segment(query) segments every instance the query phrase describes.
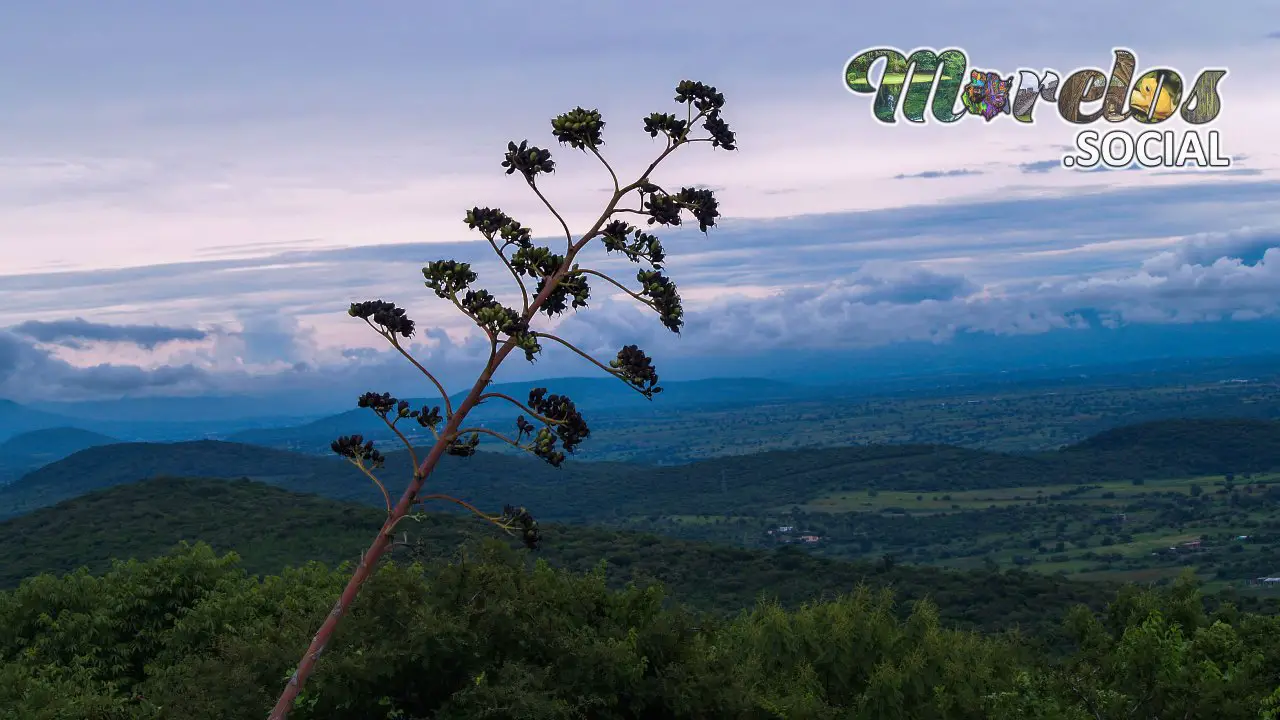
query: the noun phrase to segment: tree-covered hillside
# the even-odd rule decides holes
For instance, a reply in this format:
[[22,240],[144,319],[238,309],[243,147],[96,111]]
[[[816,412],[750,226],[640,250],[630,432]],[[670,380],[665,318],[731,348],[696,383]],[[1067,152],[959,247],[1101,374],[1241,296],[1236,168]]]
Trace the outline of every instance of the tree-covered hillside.
[[[950,629],[930,602],[914,604],[905,618],[885,595],[864,587],[829,600],[789,610],[765,604],[731,618],[700,617],[666,602],[659,588],[612,590],[601,573],[581,575],[523,563],[512,549],[498,546],[451,564],[428,567],[385,563],[358,596],[291,715],[300,720],[582,719],[919,720],[1117,720],[1137,717],[1200,720],[1273,720],[1280,700],[1280,619],[1223,609],[1207,614],[1190,582],[1160,593],[1127,588],[1100,615],[1078,608],[1063,619],[1074,650],[1057,658],[1040,654],[1014,637],[983,636]],[[232,556],[222,557],[203,544],[143,563],[121,563],[102,575],[41,576],[0,594],[0,720],[83,718],[98,720],[259,720],[270,707],[306,644],[348,575],[314,565],[263,578],[246,576]]]
[[[738,514],[803,503],[836,489],[935,492],[1165,478],[1280,470],[1280,421],[1236,420],[1199,420],[1142,424],[1057,452],[1025,455],[1003,454],[943,446],[873,446],[773,452],[721,458],[668,467],[607,463],[569,463],[558,469],[527,458],[479,452],[472,458],[446,458],[431,483],[436,490],[483,504],[514,502],[536,509],[546,518],[577,522],[612,514],[630,516],[678,510],[685,514]],[[341,460],[226,442],[201,441],[168,444],[136,443],[93,447],[40,469],[0,491],[0,518],[16,515],[100,488],[158,476],[253,478],[294,490],[372,503],[382,501],[376,490]],[[406,453],[389,446],[383,476],[396,486],[411,472]]]
[[[113,559],[148,559],[163,554],[181,542],[206,542],[220,552],[235,551],[247,571],[266,575],[315,560],[331,566],[357,558],[381,522],[382,512],[370,507],[284,491],[256,482],[165,478],[123,485],[70,500],[0,524],[0,587],[13,587],[23,578],[43,572],[66,573],[83,566],[97,573],[109,568]],[[809,600],[838,595],[864,583],[894,590],[903,602],[932,597],[942,617],[954,625],[991,631],[1020,627],[1029,632],[1052,634],[1060,615],[1079,602],[1098,609],[1114,588],[1030,573],[955,572],[890,563],[852,563],[816,557],[793,548],[754,551],[588,527],[545,525],[542,549],[525,561],[540,557],[558,567],[583,573],[606,561],[611,586],[658,581],[669,587],[678,599],[701,611],[734,613],[765,595],[791,607]],[[400,560],[444,561],[474,551],[483,538],[503,539],[514,548],[520,543],[469,517],[432,513],[404,528],[411,545],[395,553]]]

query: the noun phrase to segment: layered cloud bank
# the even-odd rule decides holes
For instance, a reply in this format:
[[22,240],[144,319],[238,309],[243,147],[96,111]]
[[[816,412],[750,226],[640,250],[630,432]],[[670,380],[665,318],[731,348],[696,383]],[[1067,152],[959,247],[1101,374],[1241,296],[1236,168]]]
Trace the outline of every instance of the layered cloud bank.
[[[683,289],[688,309],[684,334],[674,337],[633,301],[599,282],[589,308],[554,321],[557,331],[591,352],[611,354],[622,344],[638,343],[662,360],[699,359],[707,369],[724,359],[789,350],[800,367],[809,353],[919,341],[945,344],[962,334],[1025,335],[1063,329],[1097,332],[1126,325],[1236,322],[1280,316],[1280,184],[1236,183],[822,216],[763,224],[733,223],[706,236],[681,230],[668,236],[670,272]],[[475,262],[485,286],[499,293],[510,280],[482,243],[452,245],[392,246],[284,253],[258,260],[222,260],[75,274],[0,278],[8,329],[0,332],[0,395],[13,397],[257,391],[332,387],[375,379],[411,384],[414,375],[361,324],[345,316],[346,304],[380,296],[407,307],[423,329],[416,340],[421,358],[456,383],[473,375],[487,347],[461,317],[421,287],[419,267],[443,256]],[[513,362],[510,376],[563,375],[588,370],[563,353],[550,352],[536,367]],[[625,280],[635,267],[595,253],[599,268]],[[1221,231],[1222,216],[1241,226]]]
[[[1271,80],[1280,5],[1223,3],[1205,23],[1203,2],[1165,2],[1158,9],[1094,0],[1071,3],[989,2],[980,33],[946,0],[917,1],[905,26],[897,5],[815,2],[774,13],[748,13],[728,2],[682,4],[675,24],[659,2],[651,13],[555,0],[542,3],[396,4],[355,10],[330,2],[118,9],[96,6],[71,14],[28,3],[0,29],[0,63],[41,69],[8,82],[0,134],[0,396],[35,400],[134,394],[333,390],[416,379],[343,310],[348,302],[381,297],[404,304],[420,323],[420,353],[447,377],[465,381],[486,352],[473,331],[422,288],[418,267],[441,256],[474,262],[493,291],[502,289],[503,270],[459,222],[466,207],[496,204],[544,235],[557,226],[538,200],[497,165],[507,139],[551,144],[547,119],[580,103],[602,109],[608,156],[623,174],[643,168],[659,148],[641,129],[640,117],[670,107],[673,84],[688,77],[716,84],[729,97],[725,116],[739,133],[741,153],[689,148],[661,170],[663,184],[715,186],[729,220],[708,238],[684,231],[663,236],[688,309],[685,335],[673,338],[625,298],[598,286],[589,311],[564,318],[557,330],[599,353],[633,341],[684,373],[713,372],[729,359],[789,351],[797,367],[812,353],[914,342],[946,344],[972,333],[1003,336],[1152,324],[1239,323],[1276,316],[1280,159],[1273,133],[1280,100]],[[1065,172],[1058,157],[1078,127],[969,120],[953,126],[885,126],[872,120],[868,98],[846,92],[840,73],[851,54],[872,47],[963,47],[981,69],[1110,67],[1114,27],[1137,53],[1139,68],[1228,66],[1218,128],[1236,165],[1228,171]],[[561,149],[547,192],[575,228],[592,221],[609,179],[594,157]],[[536,367],[512,366],[511,376],[589,371],[553,352]],[[599,267],[629,280],[634,269],[603,259]],[[457,30],[496,26],[524,33],[474,34]]]

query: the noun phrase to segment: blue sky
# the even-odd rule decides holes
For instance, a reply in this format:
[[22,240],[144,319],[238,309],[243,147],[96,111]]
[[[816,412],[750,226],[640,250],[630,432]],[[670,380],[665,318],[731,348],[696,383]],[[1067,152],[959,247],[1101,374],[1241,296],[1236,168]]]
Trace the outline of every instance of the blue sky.
[[[421,286],[419,267],[442,256],[474,260],[497,292],[503,276],[460,220],[471,205],[499,205],[544,235],[555,229],[535,198],[497,167],[507,139],[549,144],[548,118],[581,103],[605,113],[608,158],[624,173],[635,172],[655,151],[638,118],[670,107],[671,87],[686,76],[717,85],[729,99],[725,116],[739,134],[741,151],[726,154],[694,146],[659,173],[662,183],[715,186],[727,219],[710,237],[684,231],[665,235],[671,275],[683,288],[689,313],[685,336],[669,338],[654,319],[599,288],[591,309],[565,321],[558,331],[600,352],[633,341],[691,373],[716,374],[716,359],[798,348],[798,367],[808,352],[922,341],[945,344],[967,332],[1028,336],[1055,329],[1136,324],[1179,326],[1274,317],[1280,307],[1280,155],[1268,129],[1280,113],[1280,90],[1265,84],[1280,46],[1280,6],[1264,0],[1221,3],[1207,17],[1202,2],[989,2],[966,9],[942,1],[914,3],[910,24],[892,4],[792,3],[777,12],[741,12],[741,4],[419,3],[136,2],[10,4],[0,34],[0,78],[0,361],[0,395],[20,399],[335,387],[335,379],[413,381],[343,309],[350,301],[382,296],[407,306],[425,328],[423,356],[459,382],[474,372],[480,350],[467,328]],[[1133,47],[1141,68],[1228,66],[1220,128],[1233,173],[1070,172],[1053,167],[1074,130],[1051,117],[1032,127],[972,119],[951,127],[885,127],[871,120],[869,100],[843,91],[840,72],[852,53],[882,46],[964,47],[979,68],[1109,68],[1112,46]],[[577,229],[592,219],[608,180],[593,161],[564,149],[547,193]],[[555,356],[511,373],[578,374],[587,370]]]

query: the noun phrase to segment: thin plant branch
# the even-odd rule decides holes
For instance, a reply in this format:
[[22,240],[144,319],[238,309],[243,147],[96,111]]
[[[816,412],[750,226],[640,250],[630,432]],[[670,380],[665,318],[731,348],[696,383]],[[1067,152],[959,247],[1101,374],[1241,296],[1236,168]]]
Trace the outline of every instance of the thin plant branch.
[[496,431],[480,427],[473,427],[456,431],[459,436],[476,433],[488,435],[496,438],[521,450],[529,450],[529,446],[522,445],[517,441],[510,438]]
[[501,522],[501,516],[488,514],[480,510],[474,506],[458,498],[444,494],[430,494],[419,497],[418,502],[424,504],[429,501],[436,500],[443,501],[455,504],[469,511],[479,518],[494,524],[508,531],[512,528],[506,524]]
[[648,399],[651,399],[640,389],[634,386],[623,374],[599,361],[567,341],[557,336],[539,331],[534,333],[535,337],[544,338],[556,342],[572,351],[593,364],[600,369],[621,380],[629,387]]
[[609,173],[613,182],[615,193],[619,191],[620,187],[617,176],[613,169],[595,145],[591,145],[587,147],[601,162]]
[[550,211],[560,224],[565,234],[568,245],[572,247],[574,243],[572,233],[566,222],[561,215],[547,199],[537,186],[534,180],[531,178],[526,181],[529,186],[546,207]]
[[434,384],[440,394],[445,405],[447,416],[452,415],[452,407],[450,398],[444,387],[431,372],[422,365],[400,345],[394,334],[385,333],[374,325],[369,319],[365,317],[364,321],[372,328],[390,342],[392,346]]
[[589,269],[579,269],[570,274],[577,273],[591,275],[602,279],[610,283],[625,293],[639,302],[653,309],[657,309],[653,302],[648,299],[629,289],[623,284],[611,277],[603,273]]
[[389,494],[384,484],[358,459],[351,461],[358,469],[370,479],[381,492],[384,498],[386,510],[389,515],[393,511]]
[[527,309],[530,301],[528,291],[522,278],[512,265],[502,250],[498,246],[491,235],[486,234],[485,236],[490,245],[513,277],[518,285],[521,292],[523,309]]
[[[412,444],[396,425],[396,421],[389,420],[385,415],[379,415],[385,424],[400,440],[407,450],[414,467],[416,468],[418,464],[416,450]],[[430,428],[434,434],[434,428]]]
[[542,416],[535,412],[523,403],[506,394],[499,392],[489,392],[480,396],[480,403],[488,399],[501,399],[509,402],[535,419],[548,425],[560,424],[564,421],[555,420]]
[[492,342],[495,338],[494,333],[482,324],[480,322],[478,318],[464,307],[454,294],[448,297],[458,310],[484,331]]

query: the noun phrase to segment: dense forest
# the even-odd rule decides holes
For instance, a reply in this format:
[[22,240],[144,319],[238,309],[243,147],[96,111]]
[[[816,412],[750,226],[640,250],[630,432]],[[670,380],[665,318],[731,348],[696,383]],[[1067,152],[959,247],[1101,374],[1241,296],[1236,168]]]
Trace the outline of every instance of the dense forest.
[[[809,600],[836,596],[864,583],[892,589],[903,602],[932,598],[944,620],[956,626],[993,632],[1016,629],[1041,637],[1053,637],[1062,613],[1077,603],[1100,609],[1116,588],[1105,584],[1072,582],[1051,576],[1021,572],[953,572],[892,562],[847,562],[819,557],[790,546],[770,551],[743,549],[600,528],[546,524],[537,557],[571,572],[588,572],[605,562],[609,587],[660,582],[694,610],[730,615],[766,596],[790,608]],[[359,555],[380,523],[381,513],[374,508],[288,492],[255,482],[162,478],[97,492],[0,524],[0,544],[7,561],[0,570],[0,588],[13,588],[26,577],[43,572],[67,573],[83,566],[96,573],[108,570],[113,559],[149,559],[163,554],[180,542],[204,541],[220,552],[235,551],[245,571],[267,575],[314,560],[333,566]],[[520,542],[468,517],[432,512],[405,528],[408,541],[394,550],[397,561],[456,561],[486,540],[503,541],[514,549]]]
[[[1275,718],[1280,667],[1280,619],[1222,606],[1210,614],[1189,579],[1161,592],[1124,588],[1100,614],[1078,607],[1062,619],[1074,649],[1064,657],[1046,657],[1010,635],[982,635],[946,627],[932,602],[916,602],[903,619],[888,593],[861,587],[831,599],[790,609],[764,602],[728,618],[700,615],[665,600],[661,587],[610,589],[602,570],[584,574],[526,564],[509,548],[493,543],[475,557],[431,565],[384,564],[356,601],[293,716],[329,720],[383,718],[867,718],[1118,720],[1122,718]],[[0,719],[19,720],[54,718],[226,720],[262,718],[313,630],[345,582],[347,573],[313,564],[262,578],[245,574],[234,555],[219,556],[204,544],[144,562],[119,563],[103,574],[42,575],[0,594]]]

